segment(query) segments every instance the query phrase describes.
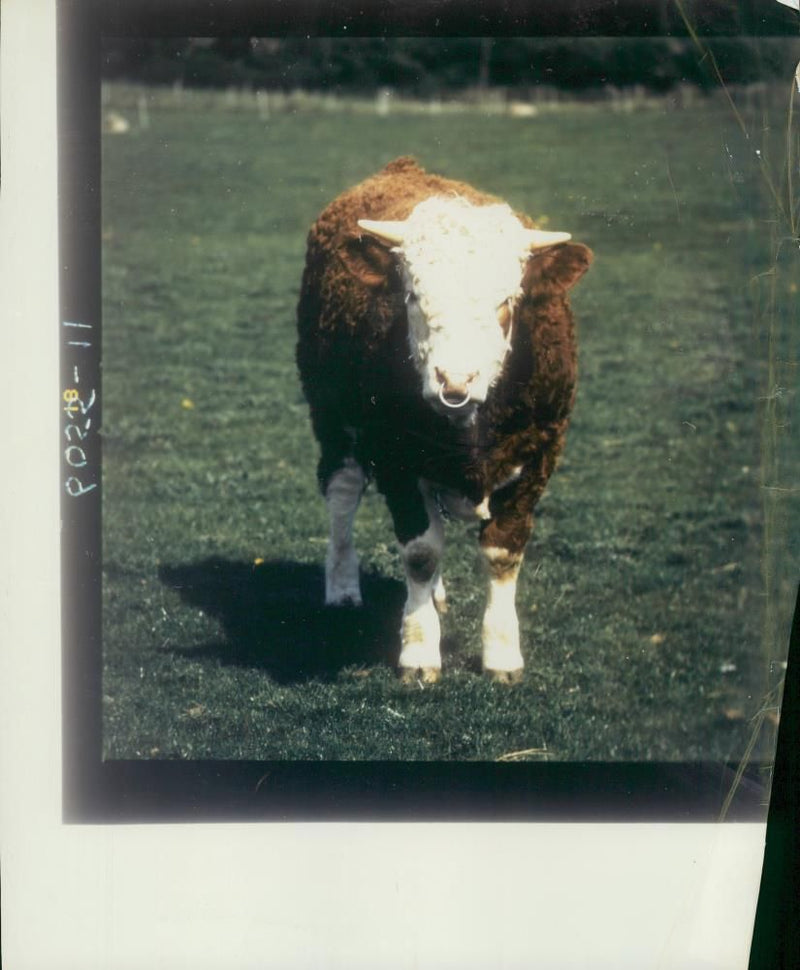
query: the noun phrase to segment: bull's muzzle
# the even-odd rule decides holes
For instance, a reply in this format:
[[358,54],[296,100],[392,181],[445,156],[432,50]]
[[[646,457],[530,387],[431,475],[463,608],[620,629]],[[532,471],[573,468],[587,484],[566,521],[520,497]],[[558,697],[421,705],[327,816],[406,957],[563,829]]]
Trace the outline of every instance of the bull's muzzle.
[[450,409],[460,409],[466,406],[471,401],[471,386],[477,376],[476,372],[465,376],[459,375],[451,375],[437,367],[434,372],[439,383],[438,398],[443,406]]

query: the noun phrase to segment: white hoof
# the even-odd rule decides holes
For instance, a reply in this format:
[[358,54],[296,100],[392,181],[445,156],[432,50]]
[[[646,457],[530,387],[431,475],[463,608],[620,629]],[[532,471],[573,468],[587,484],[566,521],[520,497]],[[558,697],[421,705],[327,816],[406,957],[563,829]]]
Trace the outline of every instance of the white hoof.
[[353,592],[339,594],[335,597],[328,597],[326,594],[325,603],[326,606],[343,607],[360,607],[363,603],[360,593],[357,591]]
[[360,589],[358,557],[352,549],[341,555],[333,555],[329,553],[326,564],[325,601],[326,605],[362,605],[362,598]]
[[484,674],[491,682],[507,685],[512,685],[520,683],[523,678],[523,668],[519,668],[514,670],[497,670],[484,667]]
[[408,667],[402,666],[398,668],[398,674],[401,681],[404,685],[413,685],[419,683],[426,685],[437,683],[441,678],[441,668],[437,667]]

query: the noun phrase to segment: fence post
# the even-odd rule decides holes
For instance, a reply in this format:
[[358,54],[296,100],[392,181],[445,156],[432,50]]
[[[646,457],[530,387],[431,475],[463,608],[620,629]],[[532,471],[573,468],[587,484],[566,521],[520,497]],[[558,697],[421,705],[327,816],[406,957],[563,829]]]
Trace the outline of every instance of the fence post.
[[390,112],[390,106],[392,91],[388,88],[383,88],[378,91],[376,98],[376,113],[382,117],[388,116]]
[[140,130],[147,130],[150,126],[150,120],[146,94],[140,93],[137,100],[138,121]]
[[268,120],[270,116],[270,104],[269,93],[266,91],[260,89],[256,91],[256,103],[260,120]]

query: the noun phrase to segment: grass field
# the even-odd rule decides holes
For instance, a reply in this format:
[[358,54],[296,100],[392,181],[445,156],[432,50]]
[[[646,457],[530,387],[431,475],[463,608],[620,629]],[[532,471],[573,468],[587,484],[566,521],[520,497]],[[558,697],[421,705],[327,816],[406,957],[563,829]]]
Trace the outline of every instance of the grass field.
[[[179,108],[153,101],[145,126],[105,136],[103,157],[104,751],[107,758],[587,760],[740,760],[755,735],[754,755],[772,752],[771,718],[757,713],[774,702],[788,639],[787,610],[796,576],[797,545],[772,552],[797,522],[780,483],[796,481],[797,456],[775,429],[789,420],[791,377],[779,367],[793,356],[784,309],[794,300],[790,271],[772,271],[770,205],[757,162],[723,99],[621,114],[603,106],[563,108],[530,119],[464,112],[397,116],[308,110],[260,115],[211,98]],[[451,608],[445,622],[444,680],[426,689],[400,686],[393,673],[403,595],[400,565],[382,498],[369,491],[356,522],[367,605],[343,613],[322,608],[322,573],[328,523],[315,481],[316,449],[294,367],[294,314],[308,226],[331,197],[400,154],[414,154],[429,169],[473,182],[593,247],[597,263],[575,291],[581,366],[578,402],[563,461],[540,506],[517,598],[527,667],[522,685],[509,689],[483,681],[477,669],[484,589],[473,528],[450,524],[445,565]],[[746,119],[761,136],[762,116]]]

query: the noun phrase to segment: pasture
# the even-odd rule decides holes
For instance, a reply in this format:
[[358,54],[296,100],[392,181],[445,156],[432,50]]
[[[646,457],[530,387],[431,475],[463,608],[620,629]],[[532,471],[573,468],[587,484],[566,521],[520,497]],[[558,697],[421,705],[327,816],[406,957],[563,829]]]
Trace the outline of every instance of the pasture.
[[[211,94],[178,105],[153,97],[144,116],[132,94],[111,89],[109,105],[132,119],[129,130],[103,136],[103,551],[104,757],[113,758],[350,760],[737,760],[771,752],[775,697],[788,637],[787,615],[798,550],[781,537],[791,529],[789,499],[761,487],[791,481],[796,458],[776,436],[778,401],[768,389],[789,383],[775,369],[793,354],[783,311],[794,292],[790,272],[771,272],[769,288],[758,282],[772,264],[769,196],[753,154],[722,97],[622,112],[605,105],[569,106],[523,118],[482,111],[392,114],[314,109],[246,110]],[[294,365],[295,309],[308,227],[330,198],[400,154],[414,154],[427,169],[471,182],[594,248],[596,263],[573,293],[580,348],[579,392],[565,455],[541,503],[520,581],[518,606],[526,665],[524,683],[512,688],[485,682],[479,672],[479,627],[485,592],[473,527],[449,523],[444,573],[451,607],[444,623],[443,680],[434,686],[402,686],[393,674],[404,588],[390,523],[380,495],[368,491],[355,524],[366,596],[363,610],[332,611],[322,606],[327,520],[315,477],[317,453]],[[746,118],[761,138],[762,114]]]

